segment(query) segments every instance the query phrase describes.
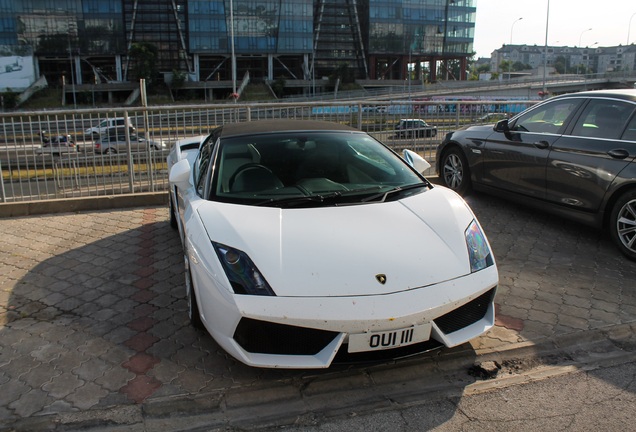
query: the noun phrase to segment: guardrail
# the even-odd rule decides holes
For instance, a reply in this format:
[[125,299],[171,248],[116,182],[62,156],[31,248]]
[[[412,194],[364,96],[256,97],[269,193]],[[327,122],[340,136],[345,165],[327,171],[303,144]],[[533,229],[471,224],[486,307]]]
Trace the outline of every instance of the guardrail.
[[[487,114],[497,112],[507,116],[519,112],[537,101],[510,100],[426,101],[381,102],[357,101],[297,103],[271,103],[194,105],[108,109],[69,110],[7,113],[0,114],[0,203],[34,201],[106,195],[119,195],[168,190],[166,156],[174,142],[185,137],[206,134],[224,123],[278,118],[323,120],[351,125],[367,132],[397,151],[407,148],[417,151],[433,163],[436,147],[447,132],[468,124],[493,121]],[[401,118],[421,118],[437,130],[437,135],[429,137],[399,137],[395,132],[395,126]],[[93,130],[102,120],[125,119],[122,128],[128,129],[128,133],[123,133],[117,147],[105,152],[109,135]],[[43,136],[53,140],[57,137],[71,136],[72,146],[62,142],[55,145],[43,143]]]

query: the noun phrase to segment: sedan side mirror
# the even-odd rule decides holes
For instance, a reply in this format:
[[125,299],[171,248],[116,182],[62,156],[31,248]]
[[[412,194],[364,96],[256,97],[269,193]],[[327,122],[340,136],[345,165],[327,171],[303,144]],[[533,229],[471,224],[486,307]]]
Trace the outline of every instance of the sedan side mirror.
[[510,131],[508,120],[509,119],[502,119],[496,123],[493,129],[497,132],[505,132],[503,133]]
[[417,172],[422,173],[431,167],[430,163],[428,163],[425,159],[415,152],[407,149],[403,150],[403,157],[408,164],[414,168]]
[[176,186],[183,189],[187,189],[191,184],[190,180],[191,176],[191,169],[188,159],[182,159],[171,167],[169,175],[169,182],[178,185]]

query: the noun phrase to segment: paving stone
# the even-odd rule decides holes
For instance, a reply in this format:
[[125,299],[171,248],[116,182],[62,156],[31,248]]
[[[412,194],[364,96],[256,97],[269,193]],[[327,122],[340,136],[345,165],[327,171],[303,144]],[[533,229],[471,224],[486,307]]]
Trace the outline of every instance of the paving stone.
[[2,391],[0,391],[0,406],[6,407],[11,403],[18,399],[23,395],[27,393],[33,389],[24,382],[16,378],[12,378],[2,384]]
[[54,366],[48,363],[42,363],[37,366],[31,369],[30,369],[20,376],[20,379],[32,388],[36,389],[40,388],[45,384],[51,381],[54,377],[58,376],[63,372],[56,370]]
[[9,404],[9,408],[13,410],[18,415],[21,417],[29,417],[36,413],[42,411],[43,407],[54,402],[54,398],[45,392],[38,389],[32,389],[32,390],[20,396],[20,398]]
[[92,382],[103,375],[114,366],[110,363],[98,357],[94,358],[91,358],[85,362],[74,368],[70,371],[82,380],[86,382]]
[[89,382],[76,390],[65,398],[65,400],[69,401],[76,407],[82,410],[86,410],[98,404],[100,400],[108,395],[109,391],[92,382]]
[[117,391],[126,385],[130,381],[135,378],[136,374],[125,368],[117,366],[113,366],[113,367],[105,371],[102,376],[97,378],[95,381],[95,383],[108,390],[112,392]]
[[53,378],[42,386],[42,389],[52,397],[58,399],[63,398],[85,384],[85,382],[77,377],[69,371],[70,372],[65,372]]

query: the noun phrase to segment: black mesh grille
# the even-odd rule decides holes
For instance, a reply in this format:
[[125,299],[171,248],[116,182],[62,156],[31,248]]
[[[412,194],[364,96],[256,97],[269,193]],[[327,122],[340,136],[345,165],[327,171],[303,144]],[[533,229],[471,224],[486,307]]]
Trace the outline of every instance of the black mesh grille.
[[243,349],[252,353],[294,355],[316,355],[340,333],[307,328],[291,326],[250,319],[242,318],[235,332],[234,338]]
[[456,309],[434,320],[434,321],[443,333],[448,334],[461,329],[475,323],[484,317],[493,298],[496,289],[493,288],[475,299]]

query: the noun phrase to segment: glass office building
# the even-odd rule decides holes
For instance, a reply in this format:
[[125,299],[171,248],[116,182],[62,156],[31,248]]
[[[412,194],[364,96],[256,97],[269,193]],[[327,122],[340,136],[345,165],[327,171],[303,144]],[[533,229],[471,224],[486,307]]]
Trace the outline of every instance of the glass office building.
[[[71,78],[75,84],[103,84],[135,81],[135,57],[129,54],[136,43],[155,47],[155,67],[166,77],[175,71],[187,74],[189,82],[221,82],[233,79],[242,80],[248,72],[251,80],[271,80],[304,81],[327,77],[344,67],[358,80],[402,80],[408,77],[432,81],[440,76],[450,79],[465,79],[466,61],[472,54],[475,13],[474,0],[0,0],[0,45],[7,47],[29,47],[33,51],[39,73],[46,76],[50,86]],[[460,63],[459,74],[451,74],[447,62]]]

